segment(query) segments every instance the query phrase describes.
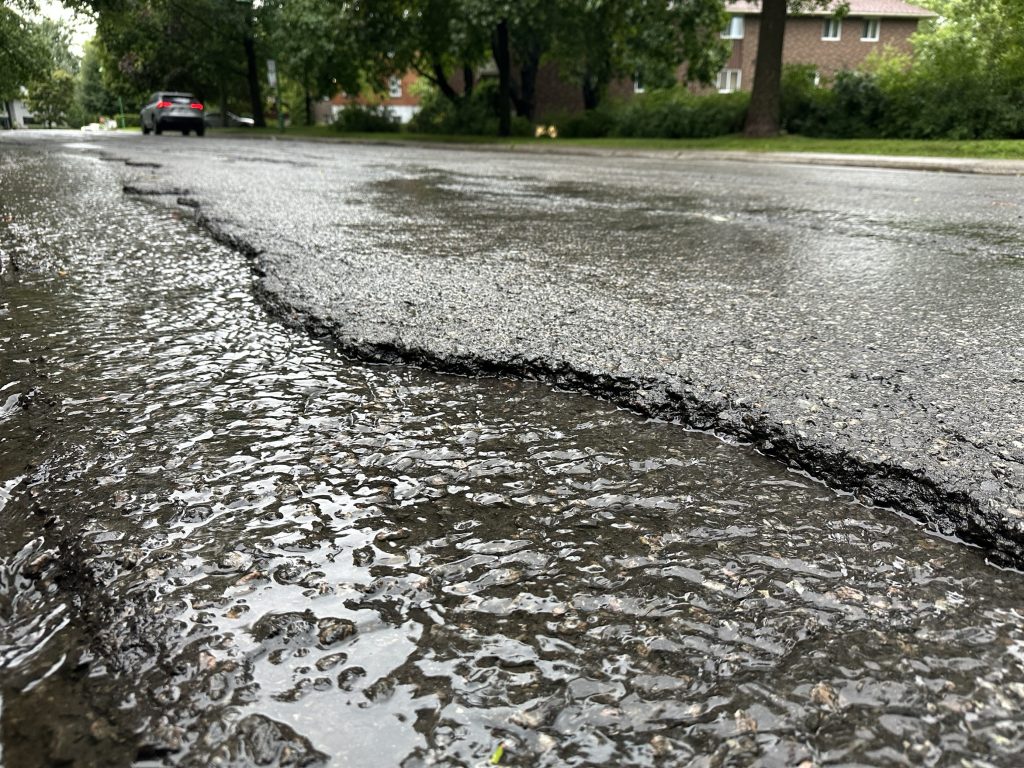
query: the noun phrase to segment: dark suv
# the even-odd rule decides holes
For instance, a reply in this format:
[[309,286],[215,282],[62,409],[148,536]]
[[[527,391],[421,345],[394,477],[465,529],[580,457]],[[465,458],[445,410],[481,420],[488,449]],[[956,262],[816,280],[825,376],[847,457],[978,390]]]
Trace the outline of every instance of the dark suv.
[[140,120],[143,134],[148,134],[152,131],[159,135],[165,130],[181,130],[183,136],[194,130],[198,136],[203,136],[205,129],[203,114],[204,105],[191,94],[182,92],[157,92],[152,95],[149,101],[140,111]]

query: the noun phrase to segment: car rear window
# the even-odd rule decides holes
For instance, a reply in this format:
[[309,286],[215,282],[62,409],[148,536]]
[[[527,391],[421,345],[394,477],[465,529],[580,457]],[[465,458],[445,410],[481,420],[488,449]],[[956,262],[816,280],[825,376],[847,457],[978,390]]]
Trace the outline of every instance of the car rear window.
[[172,95],[167,97],[167,100],[173,103],[178,104],[183,104],[187,105],[195,101],[194,97],[187,95],[182,95]]

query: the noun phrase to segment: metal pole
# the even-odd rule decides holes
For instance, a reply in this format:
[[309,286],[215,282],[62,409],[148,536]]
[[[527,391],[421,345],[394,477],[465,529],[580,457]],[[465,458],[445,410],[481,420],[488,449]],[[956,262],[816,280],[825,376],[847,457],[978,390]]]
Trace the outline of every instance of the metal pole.
[[126,126],[125,118],[124,114],[123,101],[122,97],[119,97],[120,115],[121,128],[124,129]]

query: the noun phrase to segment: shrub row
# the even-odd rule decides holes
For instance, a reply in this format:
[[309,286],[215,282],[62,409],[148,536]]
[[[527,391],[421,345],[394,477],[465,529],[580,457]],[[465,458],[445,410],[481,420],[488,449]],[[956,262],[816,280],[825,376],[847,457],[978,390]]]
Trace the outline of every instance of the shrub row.
[[[479,83],[470,95],[456,104],[436,91],[429,92],[423,99],[420,110],[410,123],[410,131],[441,135],[465,135],[494,136],[498,134],[498,85],[491,80]],[[511,129],[514,136],[526,136],[531,134],[532,128],[529,121],[513,115]]]
[[568,137],[603,137],[608,136],[646,138],[702,138],[734,133],[742,129],[749,101],[749,94],[742,92],[727,94],[695,94],[679,86],[641,94],[626,102],[608,104],[586,113],[561,119],[560,135]]
[[[876,60],[870,72],[841,71],[827,87],[816,84],[813,66],[797,65],[784,68],[782,87],[782,127],[788,132],[810,136],[840,138],[926,138],[976,139],[1024,137],[1024,74],[1017,78],[997,75],[977,65],[956,66],[946,61],[938,72],[935,65],[909,67],[906,59]],[[551,117],[543,122],[555,124],[561,137],[704,138],[741,132],[749,104],[749,93],[696,94],[681,86],[644,93],[623,102],[610,102],[586,113]],[[434,91],[427,94],[409,128],[416,132],[456,135],[497,135],[497,84],[485,81],[468,97],[456,104]],[[351,107],[342,112],[336,125],[342,131],[398,131],[400,123],[381,108]],[[532,129],[526,120],[514,118],[513,135],[531,135]]]
[[373,133],[378,132],[398,132],[401,127],[399,120],[388,109],[378,106],[350,105],[338,113],[337,118],[333,124],[334,128],[341,132]]
[[1024,137],[1024,100],[1020,89],[989,74],[985,75],[966,69],[943,77],[931,76],[926,70],[898,67],[895,62],[889,66],[883,64],[874,72],[839,72],[829,88],[814,87],[811,67],[789,67],[783,75],[783,126],[789,132],[812,136],[842,138],[983,139]]

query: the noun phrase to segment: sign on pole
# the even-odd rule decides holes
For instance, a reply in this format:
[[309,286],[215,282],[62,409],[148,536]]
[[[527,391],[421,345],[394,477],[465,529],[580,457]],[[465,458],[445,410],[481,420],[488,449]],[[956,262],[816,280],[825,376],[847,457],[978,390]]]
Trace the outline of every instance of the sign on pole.
[[269,87],[276,87],[277,82],[276,71],[276,62],[272,59],[267,59],[267,75]]

